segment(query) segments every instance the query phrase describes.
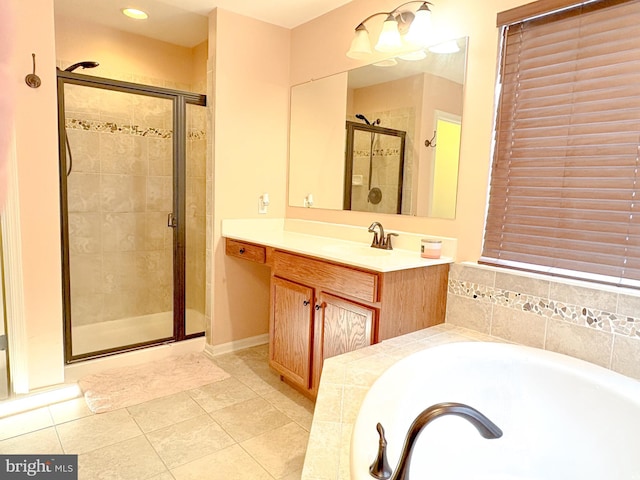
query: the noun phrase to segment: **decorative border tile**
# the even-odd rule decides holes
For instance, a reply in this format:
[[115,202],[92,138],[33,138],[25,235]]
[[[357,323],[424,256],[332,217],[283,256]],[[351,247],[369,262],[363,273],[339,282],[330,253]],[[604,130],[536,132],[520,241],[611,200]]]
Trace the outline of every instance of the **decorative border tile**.
[[[67,129],[72,129],[88,131],[107,133],[121,134],[148,137],[161,138],[172,138],[174,132],[170,129],[162,129],[150,127],[142,127],[137,125],[119,124],[113,122],[109,122],[81,119],[67,118],[65,124]],[[206,139],[206,131],[193,129],[187,132],[187,139],[194,140]]]
[[549,299],[491,287],[470,282],[450,279],[448,286],[448,293],[529,313],[552,319],[559,320],[594,329],[629,336],[640,337],[640,318],[617,314],[584,306],[569,304]]

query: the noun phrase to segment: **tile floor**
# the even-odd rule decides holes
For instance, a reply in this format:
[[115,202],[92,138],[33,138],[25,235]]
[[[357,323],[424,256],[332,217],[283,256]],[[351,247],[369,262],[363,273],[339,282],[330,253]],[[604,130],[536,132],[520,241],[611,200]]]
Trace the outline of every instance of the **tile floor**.
[[230,374],[230,378],[198,388],[130,407],[98,415],[92,414],[81,398],[0,419],[0,454],[78,454],[80,480],[106,479],[157,480],[191,480],[202,479],[247,480],[300,479],[314,408],[313,402],[286,385],[268,366],[268,351],[265,345],[216,357],[213,361]]

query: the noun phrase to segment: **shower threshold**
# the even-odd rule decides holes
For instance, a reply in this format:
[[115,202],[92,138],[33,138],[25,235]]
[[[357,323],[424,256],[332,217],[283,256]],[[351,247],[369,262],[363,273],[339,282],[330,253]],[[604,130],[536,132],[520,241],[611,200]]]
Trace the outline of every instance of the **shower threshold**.
[[[73,355],[80,355],[149,342],[160,339],[173,337],[173,311],[167,311],[153,314],[75,326],[72,328],[73,348]],[[204,315],[196,310],[186,309],[186,334],[188,335],[204,332]]]

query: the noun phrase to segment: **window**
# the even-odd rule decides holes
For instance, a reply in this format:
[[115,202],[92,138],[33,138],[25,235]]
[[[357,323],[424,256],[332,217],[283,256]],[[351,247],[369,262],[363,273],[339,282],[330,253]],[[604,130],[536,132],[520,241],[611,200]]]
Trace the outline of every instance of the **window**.
[[640,1],[601,0],[588,2],[557,12],[503,25],[503,46],[499,80],[500,86],[488,211],[481,262],[491,264],[640,288],[640,27]]

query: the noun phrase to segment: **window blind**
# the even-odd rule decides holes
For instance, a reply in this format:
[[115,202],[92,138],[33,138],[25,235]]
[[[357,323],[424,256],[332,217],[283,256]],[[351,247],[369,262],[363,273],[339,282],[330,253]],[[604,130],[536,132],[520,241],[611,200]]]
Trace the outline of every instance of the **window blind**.
[[499,99],[496,123],[489,200],[482,255],[480,262],[610,283],[640,287],[640,27],[640,0],[630,1],[596,1],[567,10],[504,27]]

